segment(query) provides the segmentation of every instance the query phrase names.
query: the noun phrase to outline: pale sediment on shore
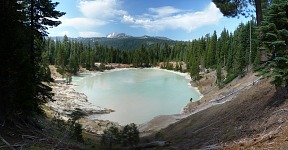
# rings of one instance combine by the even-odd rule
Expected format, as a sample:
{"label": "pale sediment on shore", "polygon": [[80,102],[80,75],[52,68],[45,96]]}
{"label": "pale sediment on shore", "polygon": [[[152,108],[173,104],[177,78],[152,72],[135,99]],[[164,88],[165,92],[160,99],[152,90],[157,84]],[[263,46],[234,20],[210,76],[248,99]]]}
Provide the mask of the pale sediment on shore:
{"label": "pale sediment on shore", "polygon": [[50,110],[45,110],[50,113],[51,117],[57,116],[66,121],[70,118],[67,116],[77,109],[80,109],[88,115],[88,116],[81,119],[80,120],[81,125],[82,123],[83,128],[85,131],[97,134],[102,134],[104,130],[108,127],[112,125],[119,126],[118,124],[110,121],[104,120],[91,119],[90,120],[89,115],[101,114],[106,114],[114,111],[106,108],[102,108],[94,105],[87,100],[87,96],[85,94],[77,92],[73,89],[73,85],[68,85],[64,83],[50,83],[50,87],[52,88],[52,92],[54,93],[53,100],[55,101],[51,101],[45,104],[45,106]]}
{"label": "pale sediment on shore", "polygon": [[88,114],[103,114],[112,112],[113,110],[108,109],[93,105],[92,103],[88,102],[87,97],[85,94],[77,92],[73,89],[73,85],[67,85],[64,83],[52,83],[51,87],[53,88],[52,92],[54,93],[53,100],[56,100],[52,102],[48,102],[46,105],[48,106],[56,112],[61,113],[68,114],[75,110],[77,107]]}

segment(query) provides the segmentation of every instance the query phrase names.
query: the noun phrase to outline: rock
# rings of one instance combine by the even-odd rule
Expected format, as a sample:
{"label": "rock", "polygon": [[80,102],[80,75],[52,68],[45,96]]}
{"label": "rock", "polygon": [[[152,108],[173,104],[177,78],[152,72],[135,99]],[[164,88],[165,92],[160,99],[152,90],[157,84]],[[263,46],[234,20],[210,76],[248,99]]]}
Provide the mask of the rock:
{"label": "rock", "polygon": [[54,82],[57,83],[65,83],[66,81],[66,79],[62,78],[58,78],[54,79]]}

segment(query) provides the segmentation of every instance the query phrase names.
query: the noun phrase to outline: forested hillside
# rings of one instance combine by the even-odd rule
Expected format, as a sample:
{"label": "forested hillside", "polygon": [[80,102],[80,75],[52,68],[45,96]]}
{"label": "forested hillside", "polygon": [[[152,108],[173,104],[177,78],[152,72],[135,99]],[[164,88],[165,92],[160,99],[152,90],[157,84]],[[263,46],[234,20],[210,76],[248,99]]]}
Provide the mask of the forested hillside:
{"label": "forested hillside", "polygon": [[[124,37],[112,37],[114,38],[100,37],[82,38],[83,37],[75,38],[67,38],[70,40],[81,42],[85,45],[91,44],[89,45],[94,48],[95,44],[93,43],[97,43],[104,46],[113,47],[122,50],[127,50],[129,51],[134,50],[140,47],[142,46],[140,45],[151,46],[156,45],[157,43],[159,44],[168,43],[166,42],[173,43],[177,41],[171,41],[173,40],[163,37],[158,37],[144,36],[138,37],[128,36],[128,35]],[[62,41],[64,37],[49,37],[53,40],[57,40]]]}
{"label": "forested hillside", "polygon": [[[61,39],[63,40],[47,38],[45,46],[45,58],[50,64],[57,65],[73,73],[77,72],[79,68],[79,65],[92,70],[95,62],[108,63],[117,63],[132,64],[136,67],[144,67],[155,66],[162,62],[179,62],[178,66],[181,66],[181,62],[188,64],[188,69],[183,71],[190,72],[193,80],[200,80],[200,71],[205,72],[205,69],[217,69],[218,73],[217,74],[219,87],[223,86],[238,76],[244,76],[247,70],[254,64],[255,70],[260,62],[259,58],[260,53],[257,49],[256,23],[253,20],[247,23],[240,24],[234,32],[230,32],[224,28],[218,37],[216,31],[212,34],[207,34],[201,38],[190,41],[169,41],[165,40],[160,42],[156,40],[152,45],[143,44],[141,40],[135,40],[135,38],[111,39],[111,42],[114,42],[124,44],[132,44],[131,50],[124,50],[115,47],[102,45],[101,42],[87,39],[69,39],[66,35]],[[163,68],[174,69],[168,63],[164,63]],[[228,74],[225,78],[221,70],[227,70]],[[180,67],[176,68],[180,71]],[[142,39],[146,42],[149,41]]]}

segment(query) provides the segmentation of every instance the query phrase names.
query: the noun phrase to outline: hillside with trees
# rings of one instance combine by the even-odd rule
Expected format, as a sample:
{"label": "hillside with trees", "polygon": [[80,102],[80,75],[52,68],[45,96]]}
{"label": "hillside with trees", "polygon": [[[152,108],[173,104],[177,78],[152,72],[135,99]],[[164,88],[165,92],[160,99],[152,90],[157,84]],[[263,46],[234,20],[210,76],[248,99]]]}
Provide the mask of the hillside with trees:
{"label": "hillside with trees", "polygon": [[[96,69],[94,65],[95,61],[103,64],[112,63],[133,64],[134,67],[146,67],[157,66],[161,62],[165,62],[162,68],[173,69],[173,67],[169,67],[169,62],[178,62],[178,66],[183,62],[188,66],[187,70],[181,70],[180,67],[174,69],[184,72],[189,72],[192,79],[196,81],[201,79],[200,72],[205,72],[209,68],[218,71],[217,76],[218,77],[217,82],[219,87],[221,87],[228,83],[238,76],[245,76],[246,73],[253,65],[255,70],[259,66],[260,60],[256,59],[260,52],[257,49],[256,22],[253,20],[246,23],[241,23],[234,32],[230,32],[224,28],[219,37],[217,35],[216,30],[212,35],[208,34],[198,39],[191,41],[167,41],[153,44],[149,46],[138,41],[138,44],[133,43],[136,41],[126,38],[127,42],[123,42],[141,46],[131,50],[123,50],[110,46],[101,45],[97,42],[83,42],[83,40],[71,39],[65,36],[61,40],[49,38],[45,40],[45,50],[43,55],[48,62],[53,65],[56,65],[65,70],[74,74],[79,70],[79,65],[91,70]],[[227,77],[222,73],[223,69],[227,72]]]}

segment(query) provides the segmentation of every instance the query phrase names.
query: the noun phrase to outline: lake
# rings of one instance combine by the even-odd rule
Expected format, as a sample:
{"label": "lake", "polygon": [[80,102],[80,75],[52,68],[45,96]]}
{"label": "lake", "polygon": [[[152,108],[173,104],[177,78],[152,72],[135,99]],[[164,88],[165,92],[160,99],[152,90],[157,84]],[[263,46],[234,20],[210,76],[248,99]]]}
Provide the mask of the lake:
{"label": "lake", "polygon": [[150,120],[159,115],[179,114],[192,97],[194,102],[199,99],[200,95],[195,88],[191,87],[189,83],[190,81],[186,74],[173,72],[159,69],[118,69],[101,73],[89,74],[83,74],[73,77],[73,84],[76,84],[75,90],[86,94],[90,102],[98,106],[115,110],[116,111],[109,114],[90,116],[93,118],[113,121],[123,125],[131,123],[141,124]]}

